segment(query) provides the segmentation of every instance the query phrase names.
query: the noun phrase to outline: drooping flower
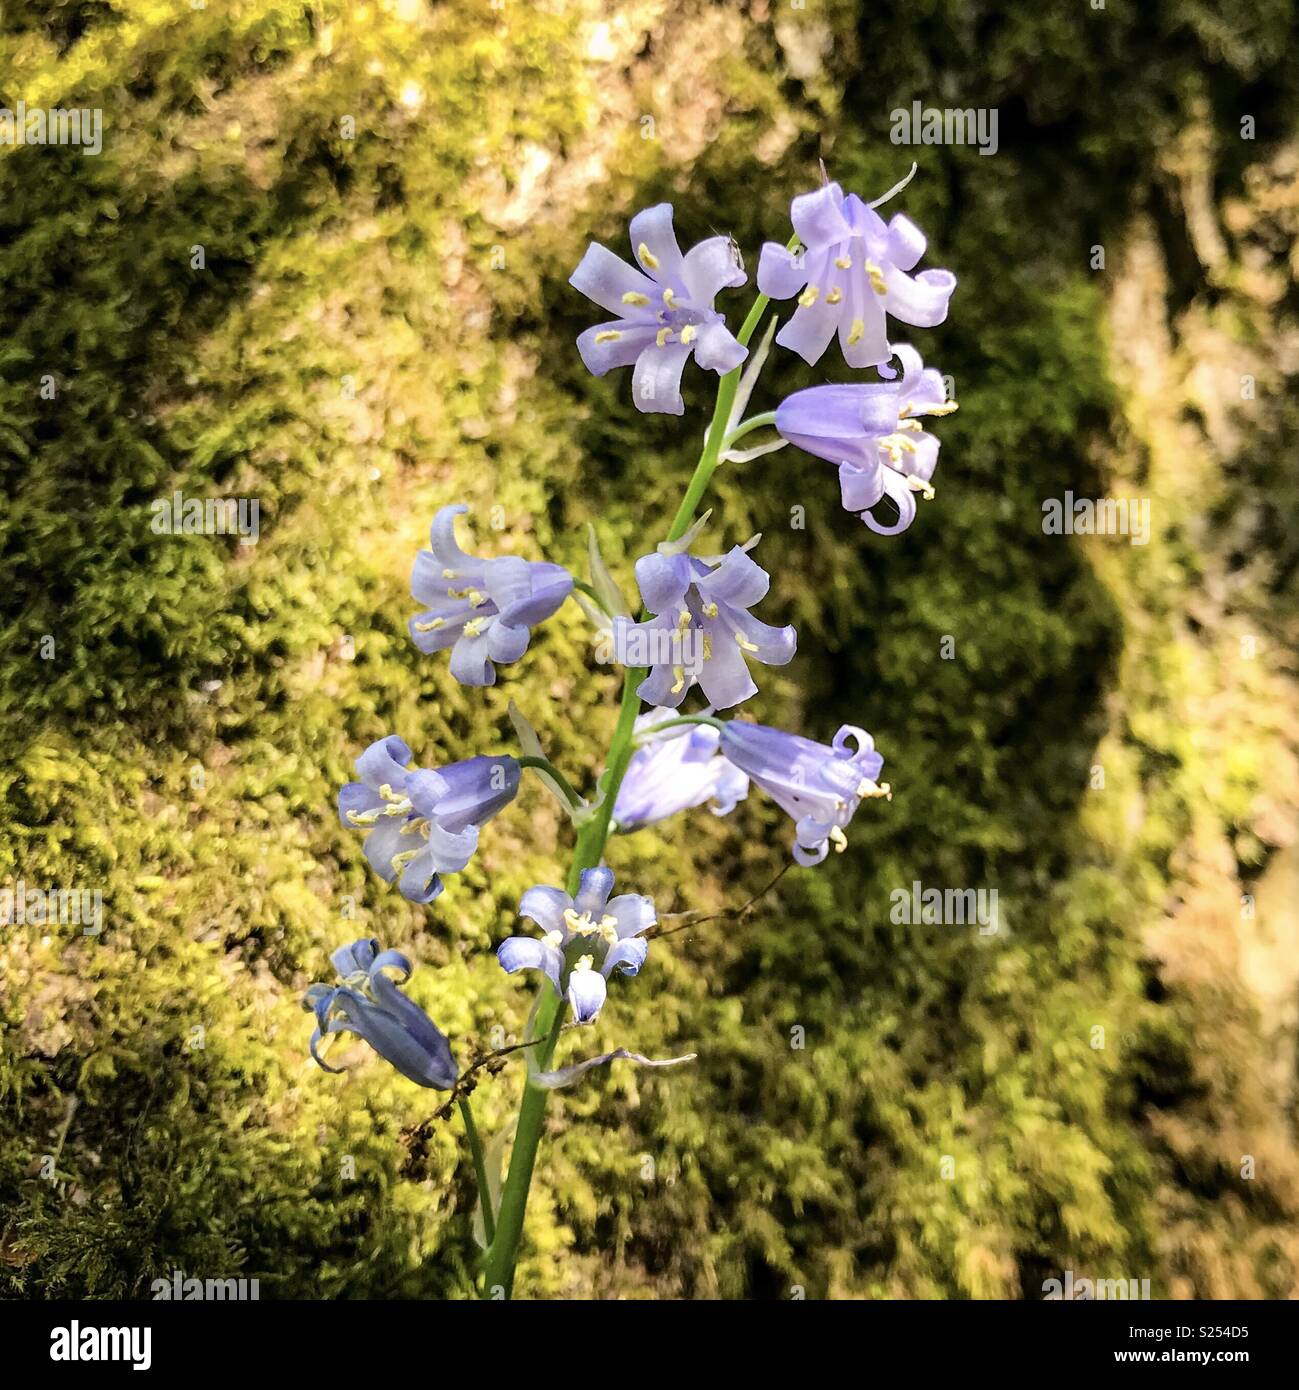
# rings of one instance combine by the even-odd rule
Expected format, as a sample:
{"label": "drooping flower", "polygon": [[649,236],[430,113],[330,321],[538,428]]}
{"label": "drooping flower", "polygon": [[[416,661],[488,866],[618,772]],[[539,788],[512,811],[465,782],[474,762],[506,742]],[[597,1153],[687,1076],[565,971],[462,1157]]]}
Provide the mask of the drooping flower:
{"label": "drooping flower", "polygon": [[891,353],[887,335],[886,315],[913,326],[930,327],[943,323],[956,280],[947,270],[926,270],[913,277],[908,274],[925,254],[926,237],[909,219],[898,213],[887,223],[855,193],[846,196],[838,183],[831,183],[792,200],[791,221],[804,249],[796,254],[773,242],[763,245],[757,279],[762,294],[781,300],[798,295],[799,308],[776,336],[776,342],[798,353],[810,364],[819,360],[837,330],[845,359],[852,367],[887,366]]}
{"label": "drooping flower", "polygon": [[[422,1086],[445,1091],[454,1086],[459,1073],[447,1040],[425,1013],[397,987],[407,981],[413,971],[409,960],[396,950],[383,951],[377,938],[362,938],[335,951],[330,958],[342,982],[338,985],[317,984],[308,988],[303,1006],[314,1010],[317,1024],[310,1041],[310,1055],[326,1071],[337,1072],[343,1069],[329,1066],[319,1054],[319,1044],[325,1036],[347,1031],[358,1035],[408,1079]],[[395,981],[388,972],[397,972]]]}
{"label": "drooping flower", "polygon": [[495,662],[509,663],[521,657],[529,645],[531,629],[555,613],[573,589],[573,577],[560,565],[512,556],[484,559],[468,556],[455,542],[455,518],[469,509],[462,504],[442,507],[434,517],[430,532],[430,549],[418,552],[412,574],[411,593],[427,610],[409,620],[409,630],[417,648],[428,654],[452,647],[450,670],[455,679],[465,686],[492,686],[496,679]]}
{"label": "drooping flower", "polygon": [[[669,729],[638,747],[628,766],[616,798],[613,819],[620,831],[635,830],[711,801],[713,815],[726,816],[748,793],[749,778],[719,753],[719,731],[709,724]],[[674,717],[676,710],[661,706],[637,718],[635,728],[638,735]]]}
{"label": "drooping flower", "polygon": [[618,619],[613,627],[616,659],[651,669],[637,690],[643,701],[676,709],[696,681],[711,707],[731,708],[757,692],[745,659],[750,656],[765,665],[785,665],[795,654],[797,639],[793,626],[774,629],[747,612],[767,594],[770,575],[750,558],[745,548],[737,545],[726,556],[712,562],[668,546],[637,560],[634,570],[645,607],[654,616],[639,625]]}
{"label": "drooping flower", "polygon": [[869,734],[853,726],[841,726],[830,747],[771,727],[733,720],[725,723],[720,742],[722,753],[774,799],[796,823],[793,856],[800,865],[819,864],[827,855],[829,842],[841,851],[847,843],[844,831],[863,799],[891,795],[888,785],[875,781],[884,764]]}
{"label": "drooping flower", "polygon": [[618,317],[584,331],[576,341],[585,366],[596,376],[633,364],[633,401],[642,412],[682,414],[685,408],[678,385],[686,362],[692,354],[700,367],[723,374],[741,364],[748,352],[726,327],[723,314],[712,306],[720,289],[742,286],[747,280],[729,237],[710,237],[682,255],[673,229],[671,204],[663,203],[639,212],[630,223],[630,240],[639,269],[635,269],[601,244],[591,243],[569,282],[581,293]]}
{"label": "drooping flower", "polygon": [[413,753],[400,737],[390,736],[374,742],[355,762],[360,781],[345,785],[338,796],[339,818],[345,827],[369,830],[363,846],[367,860],[386,882],[397,880],[401,895],[418,904],[432,901],[442,890],[441,874],[462,871],[477,848],[478,828],[515,798],[521,773],[518,761],[509,755],[478,756],[434,770],[408,768]]}
{"label": "drooping flower", "polygon": [[566,997],[577,1023],[589,1022],[598,1015],[606,999],[607,982],[614,970],[635,976],[645,961],[649,944],[642,936],[657,920],[650,898],[632,893],[609,899],[615,878],[607,867],[583,870],[577,895],[573,898],[559,888],[535,885],[523,894],[518,913],[538,924],[545,933],[544,938],[510,937],[498,947],[498,959],[508,974],[523,969],[540,969],[547,975],[559,997]]}
{"label": "drooping flower", "polygon": [[[915,493],[933,496],[930,480],[937,463],[939,439],[924,431],[917,416],[951,414],[957,404],[946,401],[943,377],[934,369],[925,367],[917,350],[903,343],[893,350],[904,368],[900,382],[815,387],[792,394],[777,407],[775,425],[781,435],[805,451],[839,464],[842,503],[879,534],[894,535],[906,529],[915,517]],[[869,510],[887,494],[897,508],[898,519],[890,524],[877,519]]]}

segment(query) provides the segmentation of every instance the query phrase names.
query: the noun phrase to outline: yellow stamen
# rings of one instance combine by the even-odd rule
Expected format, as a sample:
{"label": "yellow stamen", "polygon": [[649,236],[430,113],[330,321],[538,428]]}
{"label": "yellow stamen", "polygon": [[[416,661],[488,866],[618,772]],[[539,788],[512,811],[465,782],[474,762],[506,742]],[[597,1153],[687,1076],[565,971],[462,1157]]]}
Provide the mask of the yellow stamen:
{"label": "yellow stamen", "polygon": [[442,577],[445,579],[452,579],[456,577],[456,571],[449,568],[444,568],[442,572]]}
{"label": "yellow stamen", "polygon": [[907,476],[907,483],[911,490],[919,492],[925,500],[932,500],[935,495],[935,489],[927,482],[914,476]]}
{"label": "yellow stamen", "polygon": [[874,799],[882,797],[887,800],[891,801],[892,797],[891,787],[889,783],[877,784],[871,779],[865,779],[857,786],[857,796],[862,799]]}
{"label": "yellow stamen", "polygon": [[755,653],[759,651],[758,646],[749,641],[745,635],[741,632],[737,631],[735,635],[737,644],[742,650]]}
{"label": "yellow stamen", "polygon": [[836,826],[831,829],[829,833],[829,838],[834,845],[836,852],[843,852],[847,847],[847,839],[842,829]]}
{"label": "yellow stamen", "polygon": [[463,633],[466,637],[474,638],[481,634],[486,619],[474,619],[464,624]]}
{"label": "yellow stamen", "polygon": [[590,970],[593,966],[593,955],[587,954],[579,958],[575,963],[573,967],[573,971],[585,971]]}
{"label": "yellow stamen", "polygon": [[666,287],[662,293],[662,298],[666,307],[670,309],[675,307],[675,291],[670,287]]}
{"label": "yellow stamen", "polygon": [[878,295],[886,295],[887,289],[881,269],[872,262],[867,261],[864,266],[872,288]]}
{"label": "yellow stamen", "polygon": [[620,331],[616,330],[605,330],[597,333],[594,340],[596,344],[601,344],[620,340],[622,335]]}
{"label": "yellow stamen", "polygon": [[627,291],[622,297],[622,302],[625,304],[641,307],[648,305],[650,301],[648,296],[642,292],[634,291]]}
{"label": "yellow stamen", "polygon": [[959,407],[957,402],[949,401],[941,404],[928,407],[926,413],[932,416],[943,416],[955,412]]}
{"label": "yellow stamen", "polygon": [[813,285],[809,285],[798,298],[798,302],[801,307],[809,308],[813,306],[819,297],[820,292],[819,287]]}
{"label": "yellow stamen", "polygon": [[662,347],[666,345],[672,335],[672,329],[669,327],[665,327],[658,330],[656,337],[656,345]]}
{"label": "yellow stamen", "polygon": [[676,676],[676,682],[671,688],[671,693],[675,695],[681,692],[685,687],[685,677],[684,668],[678,666],[673,668],[674,675]]}
{"label": "yellow stamen", "polygon": [[826,295],[826,305],[835,305],[841,302],[843,296],[840,288],[835,287]]}
{"label": "yellow stamen", "polygon": [[854,318],[851,323],[850,330],[847,340],[848,345],[855,345],[864,335],[864,321],[860,318]]}
{"label": "yellow stamen", "polygon": [[687,325],[680,331],[680,343],[687,344],[695,340],[698,334],[697,326],[693,325]]}
{"label": "yellow stamen", "polygon": [[413,625],[416,632],[427,632],[435,630],[445,624],[445,619],[438,617],[422,623],[417,622]]}
{"label": "yellow stamen", "polygon": [[705,633],[703,637],[703,661],[710,661],[713,656],[713,645],[711,636]]}
{"label": "yellow stamen", "polygon": [[834,263],[837,268],[845,271],[851,269],[853,263],[849,256],[840,256],[835,259]]}
{"label": "yellow stamen", "polygon": [[719,610],[718,605],[714,602],[709,602],[703,606],[703,611],[706,616],[710,618],[717,618],[719,614]]}
{"label": "yellow stamen", "polygon": [[359,828],[370,827],[376,824],[384,808],[375,808],[366,812],[348,811],[347,818],[349,824]]}
{"label": "yellow stamen", "polygon": [[650,270],[657,269],[659,265],[659,261],[657,257],[653,255],[645,243],[641,242],[637,248],[637,255],[643,265]]}

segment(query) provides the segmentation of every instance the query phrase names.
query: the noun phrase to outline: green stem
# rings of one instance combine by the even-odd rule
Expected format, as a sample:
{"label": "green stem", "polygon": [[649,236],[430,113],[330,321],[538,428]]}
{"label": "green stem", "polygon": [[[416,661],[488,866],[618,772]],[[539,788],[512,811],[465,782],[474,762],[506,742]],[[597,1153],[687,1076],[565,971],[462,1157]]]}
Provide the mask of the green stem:
{"label": "green stem", "polygon": [[647,741],[662,730],[680,726],[697,725],[709,725],[721,731],[725,729],[725,721],[710,716],[700,715],[693,715],[670,719],[648,727],[638,739],[638,745],[641,740]]}
{"label": "green stem", "polygon": [[775,425],[775,411],[753,416],[743,421],[724,438],[721,452],[725,452],[734,444],[746,435],[759,428]]}
{"label": "green stem", "polygon": [[575,810],[582,807],[582,799],[564,776],[548,759],[538,756],[520,756],[517,760],[521,768],[531,768],[544,772],[558,784],[570,804]]}
{"label": "green stem", "polygon": [[459,1102],[460,1112],[463,1118],[476,1175],[480,1207],[483,1219],[485,1237],[489,1246],[495,1238],[495,1221],[492,1209],[492,1196],[487,1174],[483,1149],[468,1098],[464,1096]]}
{"label": "green stem", "polygon": [[[527,1200],[549,1091],[531,1084],[531,1064],[519,1114],[508,1174],[501,1195],[495,1236],[486,1254],[484,1268],[484,1297],[492,1299],[500,1296],[511,1298],[518,1245],[522,1232]],[[542,1071],[549,1068],[563,1023],[567,1006],[556,997],[549,981],[544,981],[535,1021],[536,1033],[546,1038],[538,1050],[536,1069]]]}

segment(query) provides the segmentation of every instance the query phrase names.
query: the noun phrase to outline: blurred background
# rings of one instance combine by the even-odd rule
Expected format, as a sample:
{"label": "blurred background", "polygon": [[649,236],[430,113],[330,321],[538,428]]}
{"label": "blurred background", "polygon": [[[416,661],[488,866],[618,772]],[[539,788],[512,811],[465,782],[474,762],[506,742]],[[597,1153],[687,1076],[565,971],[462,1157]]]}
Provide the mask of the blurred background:
{"label": "blurred background", "polygon": [[[593,662],[582,616],[569,604],[491,691],[465,691],[407,639],[409,567],[438,505],[467,501],[478,549],[582,565],[589,521],[622,577],[675,507],[698,450],[715,379],[689,370],[685,422],[635,413],[627,373],[588,378],[572,344],[593,311],[565,282],[592,237],[623,253],[630,214],[670,199],[682,242],[733,232],[752,272],[762,241],[788,237],[788,200],[829,175],[870,199],[921,166],[898,201],[960,281],[948,325],[915,337],[962,405],[942,426],[936,497],[902,538],[876,537],[840,507],[833,467],[789,449],[717,474],[714,550],[760,531],[774,586],[762,616],[798,626],[799,656],[765,678],[750,715],[825,740],[845,721],[874,733],[895,797],[862,808],[846,855],[787,876],[753,916],[668,937],[580,1042],[701,1056],[670,1075],[613,1069],[552,1105],[517,1288],[522,1296],[1040,1298],[1049,1278],[1149,1278],[1154,1297],[1293,1297],[1299,1275],[1299,1161],[1294,1150],[1299,970],[1299,539],[1294,528],[1299,180],[1294,14],[1289,0],[1057,3],[621,0],[341,3],[4,0],[0,25],[0,106],[102,108],[102,149],[0,146],[0,885],[100,891],[103,931],[13,922],[0,930],[0,1287],[8,1297],[145,1296],[154,1277],[258,1277],[263,1297],[464,1296],[474,1196],[458,1126],[428,1120],[438,1102],[358,1047],[343,1077],[313,1067],[299,997],[337,944],[372,933],[420,962],[410,990],[467,1055],[520,1032],[531,995],[493,962],[523,887],[561,880],[569,832],[533,783],[431,908],[412,908],[370,874],[333,801],[366,743],[397,731],[426,766],[511,744],[505,704],[517,700],[562,768],[589,784],[614,723],[616,675]],[[609,864],[664,911],[742,903],[785,861],[789,823],[756,792],[728,821],[700,813],[610,843]],[[914,103],[997,112],[999,148],[893,144],[890,112]],[[1043,534],[1043,503],[1065,495],[1149,502],[1150,539]],[[175,494],[258,500],[260,536],[157,535],[152,504]],[[892,893],[913,885],[998,890],[1000,929],[892,921]],[[833,350],[815,370],[779,353],[754,403],[847,373]],[[478,1089],[479,1125],[499,1134],[522,1081],[515,1066]]]}

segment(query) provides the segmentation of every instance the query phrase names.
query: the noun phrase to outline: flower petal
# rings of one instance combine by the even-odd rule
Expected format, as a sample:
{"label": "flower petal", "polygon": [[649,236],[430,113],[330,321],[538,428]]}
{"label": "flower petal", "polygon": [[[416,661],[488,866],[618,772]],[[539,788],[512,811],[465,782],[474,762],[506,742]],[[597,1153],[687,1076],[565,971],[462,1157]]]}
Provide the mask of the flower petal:
{"label": "flower petal", "polygon": [[747,609],[762,601],[770,588],[770,576],[741,546],[734,546],[714,570],[696,580],[696,588],[706,602],[726,604],[736,608]]}
{"label": "flower petal", "polygon": [[697,243],[682,259],[681,277],[691,302],[698,308],[711,308],[716,294],[723,288],[733,288],[745,285],[747,277],[743,269],[737,262],[733,243],[728,236],[716,236]]}
{"label": "flower petal", "polygon": [[633,372],[633,404],[644,413],[657,413],[684,414],[684,402],[680,393],[680,378],[692,350],[691,345],[674,341],[659,347],[655,342],[644,348],[637,358]]}
{"label": "flower petal", "polygon": [[386,784],[399,788],[404,786],[407,775],[406,768],[413,756],[409,747],[398,736],[390,736],[373,742],[358,758],[355,765],[362,782],[377,789]]}
{"label": "flower petal", "polygon": [[569,281],[574,288],[609,312],[621,316],[628,306],[623,297],[628,294],[643,294],[651,298],[657,298],[658,290],[653,280],[628,264],[613,252],[599,243],[591,243]]}
{"label": "flower petal", "polygon": [[801,292],[808,280],[808,274],[803,255],[790,252],[788,248],[769,241],[762,246],[757,274],[757,285],[760,292],[771,299],[788,299]]}
{"label": "flower petal", "polygon": [[657,328],[653,325],[620,320],[598,324],[584,331],[576,340],[583,363],[593,375],[602,376],[614,369],[633,365],[642,352],[654,344]]}
{"label": "flower petal", "polygon": [[620,941],[610,947],[602,964],[600,972],[607,981],[615,969],[628,976],[634,976],[639,973],[646,959],[649,947],[648,941],[639,937],[632,937]]}
{"label": "flower petal", "polygon": [[738,367],[748,357],[748,349],[739,343],[721,319],[699,325],[694,345],[696,363],[703,369],[713,371],[721,375]]}
{"label": "flower petal", "polygon": [[887,229],[887,257],[898,269],[905,272],[912,270],[924,254],[927,244],[926,235],[908,218],[899,212],[889,221]]}
{"label": "flower petal", "polygon": [[560,983],[564,962],[562,953],[552,943],[525,937],[511,937],[501,943],[497,950],[498,960],[508,975],[526,969],[538,969],[544,972],[550,980],[557,996],[561,994]]}
{"label": "flower petal", "polygon": [[620,940],[634,937],[650,928],[657,920],[655,909],[650,897],[638,894],[624,894],[614,898],[608,902],[605,913],[615,919],[617,935]]}
{"label": "flower petal", "polygon": [[956,278],[951,272],[939,269],[927,270],[913,278],[887,264],[884,268],[884,279],[887,291],[884,304],[889,314],[903,322],[913,326],[932,327],[942,323],[946,319],[949,301],[956,285]]}
{"label": "flower petal", "polygon": [[569,976],[567,998],[576,1022],[582,1024],[592,1021],[599,1015],[608,994],[605,978],[597,969],[574,969]]}
{"label": "flower petal", "polygon": [[580,887],[574,899],[575,908],[579,915],[588,915],[596,922],[605,913],[608,899],[614,883],[614,876],[611,870],[602,866],[583,870],[580,875]]}
{"label": "flower petal", "polygon": [[791,220],[794,230],[805,247],[818,250],[840,243],[852,235],[852,229],[843,212],[844,196],[841,186],[836,183],[828,183],[813,192],[795,197],[791,205]]}
{"label": "flower petal", "polygon": [[[673,227],[673,211],[671,203],[662,203],[641,211],[633,217],[629,226],[629,237],[637,260],[658,284],[678,284],[684,289],[683,260]],[[649,252],[655,264],[650,264],[642,252],[642,246]]]}
{"label": "flower petal", "polygon": [[574,906],[573,899],[559,888],[546,886],[532,886],[523,894],[518,907],[518,915],[532,920],[546,932],[555,932],[566,938],[569,934],[563,918],[564,912]]}

